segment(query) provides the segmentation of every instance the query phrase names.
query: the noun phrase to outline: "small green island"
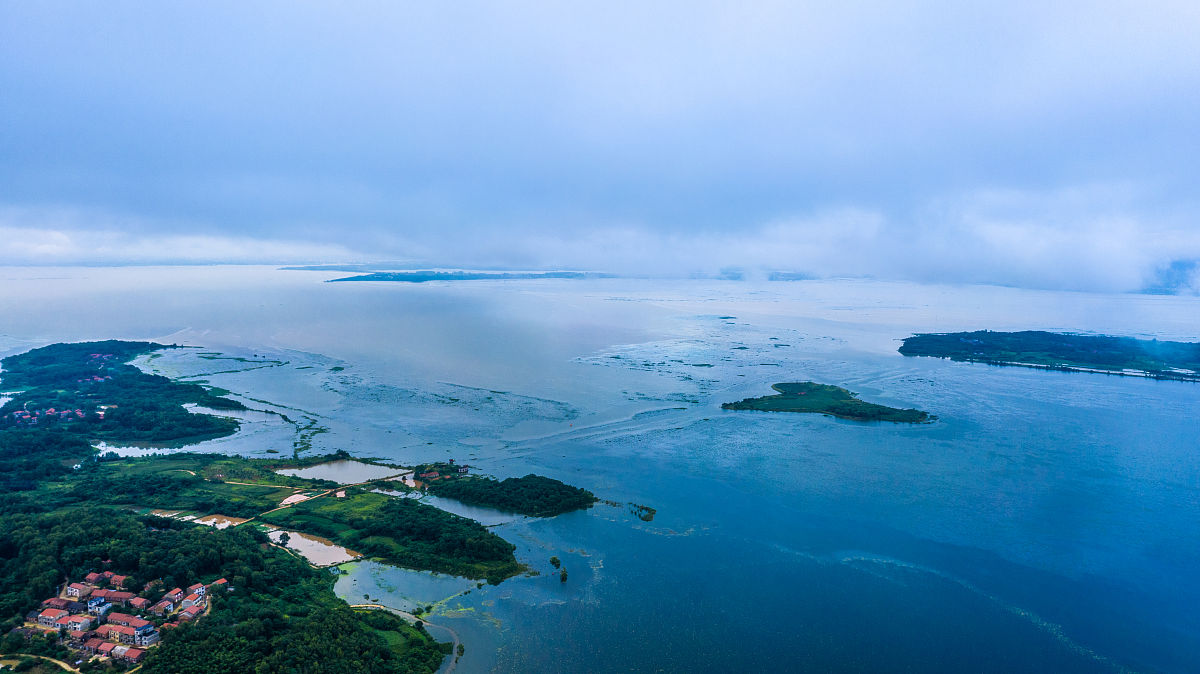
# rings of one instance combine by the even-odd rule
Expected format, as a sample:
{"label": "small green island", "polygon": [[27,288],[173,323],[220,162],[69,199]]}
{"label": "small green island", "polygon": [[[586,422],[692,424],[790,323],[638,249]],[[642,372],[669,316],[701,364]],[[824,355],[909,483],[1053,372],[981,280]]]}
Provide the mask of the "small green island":
{"label": "small green island", "polygon": [[[76,663],[80,672],[116,672],[137,665],[147,674],[205,672],[363,672],[383,674],[428,674],[439,669],[452,644],[436,642],[422,626],[383,611],[350,606],[332,592],[335,575],[301,550],[294,539],[353,558],[366,556],[394,565],[498,583],[527,570],[514,556],[515,546],[477,522],[394,493],[415,490],[407,481],[418,471],[440,466],[446,480],[426,479],[424,488],[447,497],[542,517],[592,505],[592,493],[538,475],[498,480],[465,474],[466,467],[436,464],[413,468],[351,458],[349,453],[264,459],[184,452],[125,459],[92,446],[97,441],[177,446],[238,431],[237,420],[219,416],[219,411],[246,409],[219,388],[147,374],[129,362],[168,346],[144,342],[109,341],[47,346],[1,360],[0,385],[9,399],[0,408],[0,629],[0,654],[37,668],[36,655]],[[346,460],[371,466],[376,477],[353,485],[287,473]],[[80,599],[88,593],[119,602],[112,615],[124,622],[97,625]],[[172,588],[223,588],[199,601],[163,608]],[[188,411],[192,403],[217,414]]]}
{"label": "small green island", "polygon": [[778,412],[816,413],[856,421],[885,421],[899,423],[926,423],[936,418],[923,411],[915,409],[898,409],[859,400],[854,393],[840,387],[812,382],[797,382],[793,383],[779,383],[772,386],[779,394],[747,399],[721,405],[724,410],[748,410]]}
{"label": "small green island", "polygon": [[906,356],[924,356],[990,364],[1178,380],[1200,381],[1200,343],[1164,341],[1100,335],[1086,335],[1038,331],[998,332],[981,330],[968,332],[918,334],[903,340],[899,352]]}

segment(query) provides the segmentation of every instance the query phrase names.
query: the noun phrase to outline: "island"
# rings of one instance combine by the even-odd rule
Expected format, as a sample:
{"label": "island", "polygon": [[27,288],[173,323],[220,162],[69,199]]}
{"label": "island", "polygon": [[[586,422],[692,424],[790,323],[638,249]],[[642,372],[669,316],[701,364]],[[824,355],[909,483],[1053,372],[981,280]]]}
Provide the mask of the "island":
{"label": "island", "polygon": [[1200,381],[1200,343],[1164,341],[1126,337],[1033,331],[1003,332],[981,331],[966,332],[917,334],[904,340],[899,352],[906,356],[924,356],[990,364],[1178,380]]}
{"label": "island", "polygon": [[406,271],[402,272],[376,272],[364,273],[354,276],[332,279],[326,282],[363,281],[374,281],[419,283],[431,281],[507,280],[557,279],[613,278],[612,274],[561,271],[557,272],[487,272],[465,271]]}
{"label": "island", "polygon": [[796,382],[792,383],[779,383],[772,386],[779,394],[747,399],[736,402],[722,404],[722,410],[748,410],[778,412],[818,413],[855,421],[885,421],[899,423],[927,423],[935,418],[923,411],[915,409],[898,409],[859,400],[854,393],[840,387],[812,382]]}
{"label": "island", "polygon": [[[245,409],[218,388],[146,374],[129,361],[169,346],[144,342],[108,341],[47,346],[1,360],[0,385],[9,399],[0,409],[0,652],[6,658],[50,658],[77,663],[81,672],[120,671],[135,664],[144,672],[310,672],[427,673],[436,671],[452,645],[435,642],[419,620],[413,623],[386,612],[352,607],[333,593],[333,575],[289,544],[293,536],[391,564],[497,583],[527,570],[514,556],[515,546],[473,520],[395,494],[415,490],[414,468],[354,459],[348,453],[263,459],[183,452],[134,458],[97,450],[94,441],[175,443],[235,433],[237,421],[196,411]],[[556,514],[593,497],[589,492],[538,476],[499,481],[467,474],[467,466],[456,466],[453,480],[492,485],[486,498],[538,516]],[[372,478],[352,484],[289,474],[352,459],[373,469]]]}

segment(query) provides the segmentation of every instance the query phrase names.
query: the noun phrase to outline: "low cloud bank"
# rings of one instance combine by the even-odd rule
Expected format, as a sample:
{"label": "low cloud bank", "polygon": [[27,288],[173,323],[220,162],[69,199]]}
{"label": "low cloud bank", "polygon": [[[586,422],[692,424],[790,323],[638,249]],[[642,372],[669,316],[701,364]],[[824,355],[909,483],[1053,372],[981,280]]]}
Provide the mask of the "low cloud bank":
{"label": "low cloud bank", "polygon": [[409,260],[413,265],[531,268],[579,268],[623,274],[669,277],[718,274],[732,268],[745,278],[765,278],[772,272],[795,272],[814,277],[869,277],[935,283],[983,283],[1035,288],[1116,292],[1147,290],[1200,293],[1200,231],[1179,215],[1135,215],[1136,191],[1111,185],[1037,194],[1010,190],[984,190],[930,202],[904,218],[865,208],[838,208],[722,231],[663,231],[635,223],[576,226],[483,226],[412,235],[398,229],[355,230],[339,237],[337,228],[290,239],[227,235],[219,232],[157,234],[154,223],[123,224],[118,220],[15,209],[0,212],[0,264],[14,265],[267,263],[284,264]]}

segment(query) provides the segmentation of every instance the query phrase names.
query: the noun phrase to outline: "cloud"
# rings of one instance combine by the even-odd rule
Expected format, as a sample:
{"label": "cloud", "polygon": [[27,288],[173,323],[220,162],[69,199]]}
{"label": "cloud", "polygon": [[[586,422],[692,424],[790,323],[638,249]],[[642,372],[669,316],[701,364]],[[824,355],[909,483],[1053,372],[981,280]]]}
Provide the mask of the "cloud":
{"label": "cloud", "polygon": [[[9,209],[0,209],[0,264],[19,265],[201,264],[208,263],[259,263],[278,264],[311,261],[353,261],[363,257],[340,245],[217,234],[153,234],[153,227],[143,224],[129,226],[128,221],[106,215],[88,218],[77,212],[58,210]],[[93,225],[86,228],[79,226],[80,221],[88,221]]]}
{"label": "cloud", "polygon": [[1135,289],[1176,260],[1196,258],[1200,136],[1200,5],[1185,2],[1072,4],[895,2],[621,3],[466,2],[439,7],[366,1],[353,12],[323,4],[211,2],[203,7],[55,1],[0,5],[0,126],[0,199],[9,236],[0,246],[0,261],[296,261],[378,257],[463,265],[576,266],[631,272],[683,274],[726,267],[791,268],[820,274],[1099,289]]}

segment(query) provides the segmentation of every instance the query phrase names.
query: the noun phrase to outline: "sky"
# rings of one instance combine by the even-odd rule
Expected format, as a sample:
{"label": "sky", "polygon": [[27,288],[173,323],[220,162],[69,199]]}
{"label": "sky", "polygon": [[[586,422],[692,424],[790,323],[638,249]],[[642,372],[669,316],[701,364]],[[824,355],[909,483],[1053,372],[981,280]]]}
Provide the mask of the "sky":
{"label": "sky", "polygon": [[1200,3],[1192,2],[573,2],[75,2],[0,0],[0,264],[303,263],[398,261],[418,265],[593,269],[615,273],[685,275],[739,268],[749,277],[777,270],[808,274],[1102,291],[1134,291],[1170,279],[1194,293],[1200,282]]}

